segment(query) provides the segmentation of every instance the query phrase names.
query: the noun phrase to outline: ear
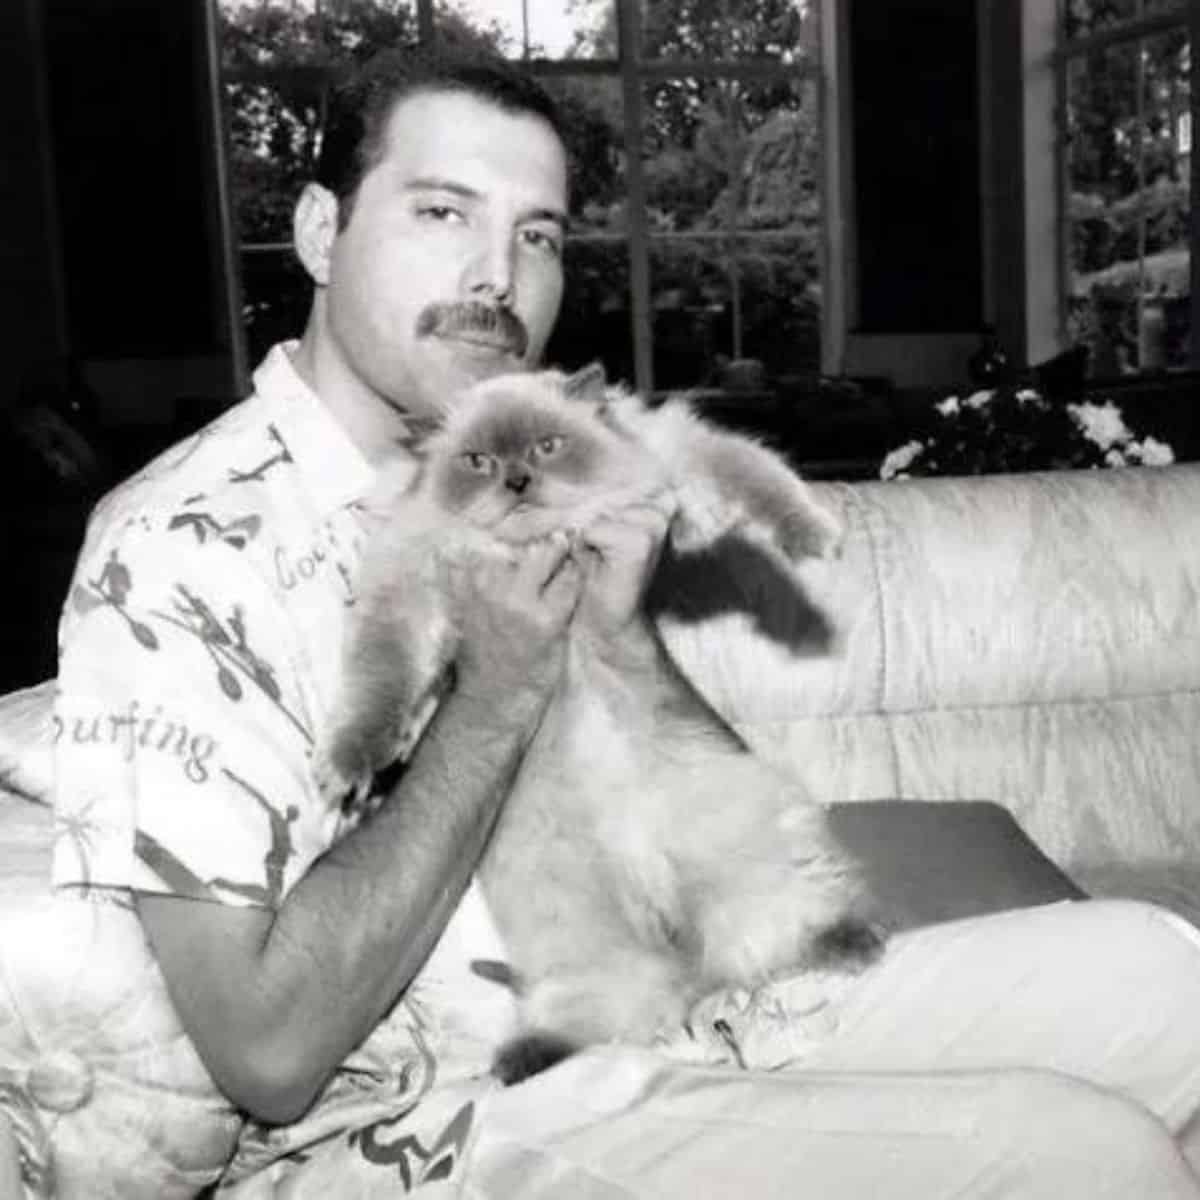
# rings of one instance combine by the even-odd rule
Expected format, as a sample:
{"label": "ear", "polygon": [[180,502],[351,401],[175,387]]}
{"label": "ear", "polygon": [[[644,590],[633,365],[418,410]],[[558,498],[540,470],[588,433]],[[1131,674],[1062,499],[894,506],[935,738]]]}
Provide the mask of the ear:
{"label": "ear", "polygon": [[338,200],[330,190],[316,183],[309,183],[304,188],[297,202],[293,216],[293,232],[294,246],[298,257],[315,284],[322,286],[328,284],[332,246],[338,232]]}
{"label": "ear", "polygon": [[597,405],[602,405],[606,399],[607,382],[603,365],[598,360],[581,368],[566,378],[564,384],[564,395],[570,400],[578,400],[590,402]]}

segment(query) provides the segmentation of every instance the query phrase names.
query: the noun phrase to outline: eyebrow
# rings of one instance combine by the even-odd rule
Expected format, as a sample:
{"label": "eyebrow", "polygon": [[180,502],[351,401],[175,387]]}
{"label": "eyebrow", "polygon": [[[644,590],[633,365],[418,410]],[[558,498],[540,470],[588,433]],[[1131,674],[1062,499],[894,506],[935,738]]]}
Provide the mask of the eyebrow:
{"label": "eyebrow", "polygon": [[[405,182],[403,186],[405,191],[441,191],[460,197],[465,200],[477,201],[483,199],[483,194],[476,189],[457,181],[438,177],[419,177]],[[565,233],[568,227],[568,216],[561,210],[543,207],[536,207],[521,213],[521,220],[543,220],[555,224]]]}

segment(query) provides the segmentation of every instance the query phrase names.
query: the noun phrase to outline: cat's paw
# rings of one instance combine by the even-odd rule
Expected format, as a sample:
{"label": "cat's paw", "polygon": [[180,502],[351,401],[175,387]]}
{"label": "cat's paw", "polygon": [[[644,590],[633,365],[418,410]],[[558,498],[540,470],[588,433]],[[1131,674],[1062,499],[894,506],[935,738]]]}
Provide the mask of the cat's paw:
{"label": "cat's paw", "polygon": [[548,1032],[536,1031],[519,1035],[502,1046],[493,1062],[492,1073],[506,1086],[517,1084],[556,1065],[579,1050],[579,1046],[566,1037]]}
{"label": "cat's paw", "polygon": [[313,753],[312,772],[319,793],[330,807],[353,807],[363,802],[369,793],[374,772],[364,756],[349,747],[345,739],[331,739],[318,744]]}
{"label": "cat's paw", "polygon": [[834,559],[840,554],[844,533],[842,525],[831,513],[813,504],[806,502],[789,511],[778,524],[774,532],[780,549],[793,563],[808,558]]}
{"label": "cat's paw", "polygon": [[886,931],[880,926],[859,917],[846,917],[816,933],[809,949],[808,962],[815,968],[832,968],[855,971],[863,969],[878,960],[884,952],[886,944]]}

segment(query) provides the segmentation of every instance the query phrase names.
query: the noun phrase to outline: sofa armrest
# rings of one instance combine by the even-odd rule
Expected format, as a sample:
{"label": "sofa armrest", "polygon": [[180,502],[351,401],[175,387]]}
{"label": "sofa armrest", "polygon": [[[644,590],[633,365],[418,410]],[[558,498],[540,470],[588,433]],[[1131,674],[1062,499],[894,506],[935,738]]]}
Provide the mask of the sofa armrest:
{"label": "sofa armrest", "polygon": [[862,862],[886,924],[897,930],[993,912],[1086,897],[1086,893],[1032,841],[1008,810],[998,804],[972,801],[910,802],[882,800],[833,804],[829,810],[834,832]]}

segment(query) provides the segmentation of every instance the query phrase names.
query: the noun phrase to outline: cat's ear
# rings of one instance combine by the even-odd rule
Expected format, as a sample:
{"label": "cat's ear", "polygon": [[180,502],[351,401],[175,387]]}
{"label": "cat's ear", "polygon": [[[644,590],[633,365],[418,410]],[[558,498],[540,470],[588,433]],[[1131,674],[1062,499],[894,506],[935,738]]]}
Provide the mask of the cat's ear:
{"label": "cat's ear", "polygon": [[570,400],[586,401],[596,405],[601,405],[606,401],[607,383],[604,366],[598,361],[594,361],[566,377],[563,386],[564,395]]}

